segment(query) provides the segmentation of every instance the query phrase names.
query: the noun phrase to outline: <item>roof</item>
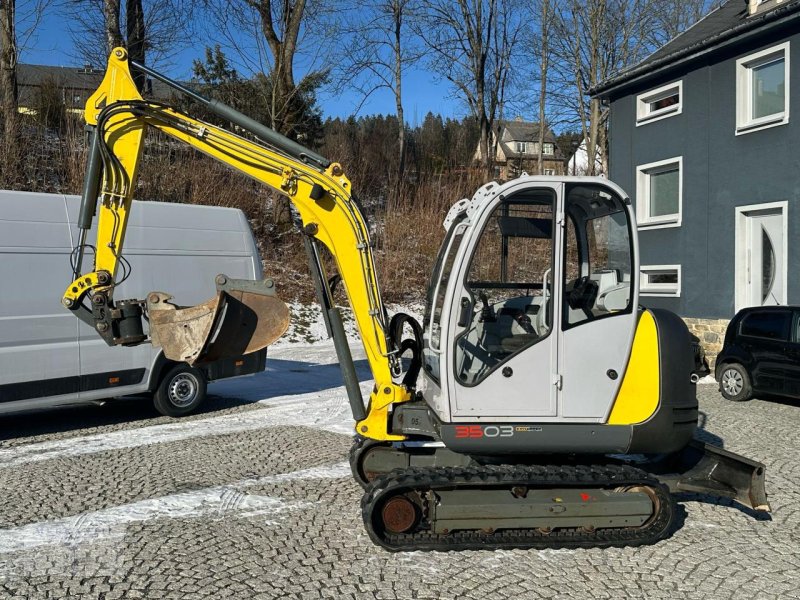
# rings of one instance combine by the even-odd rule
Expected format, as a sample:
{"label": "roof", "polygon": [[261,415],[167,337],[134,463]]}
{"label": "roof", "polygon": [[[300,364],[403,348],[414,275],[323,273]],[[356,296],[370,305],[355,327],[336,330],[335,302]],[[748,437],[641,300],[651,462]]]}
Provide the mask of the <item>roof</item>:
{"label": "roof", "polygon": [[611,77],[589,91],[594,96],[607,96],[621,86],[651,78],[667,68],[693,59],[715,48],[748,35],[759,34],[761,30],[785,24],[795,20],[800,21],[800,0],[790,0],[748,16],[748,6],[746,0],[729,0],[636,65]]}
{"label": "roof", "polygon": [[[500,134],[499,144],[502,148],[504,155],[508,158],[522,157],[529,158],[533,155],[527,153],[523,155],[517,152],[514,142],[538,142],[540,128],[539,123],[526,122],[518,119],[511,121],[499,121],[497,125],[497,130]],[[556,142],[555,135],[549,127],[546,127],[544,138],[545,143],[553,143],[554,151],[552,155],[546,155],[545,160],[563,160],[563,156]]]}
{"label": "roof", "polygon": [[[527,122],[519,120],[511,121],[498,121],[498,131],[506,130],[509,141],[538,141],[540,128],[539,123]],[[545,129],[545,141],[550,142],[555,142],[555,137],[552,131],[548,128]]]}
{"label": "roof", "polygon": [[[20,63],[17,68],[17,83],[19,91],[21,105],[30,104],[34,99],[35,90],[50,80],[61,88],[72,90],[78,93],[69,98],[64,98],[68,105],[83,104],[91,93],[97,89],[102,81],[105,70],[93,68],[89,66],[79,67],[70,67],[26,64]],[[170,94],[170,88],[161,82],[151,80],[152,97],[161,98],[168,98]],[[83,95],[79,92],[88,92]],[[80,100],[73,99],[79,96]]]}

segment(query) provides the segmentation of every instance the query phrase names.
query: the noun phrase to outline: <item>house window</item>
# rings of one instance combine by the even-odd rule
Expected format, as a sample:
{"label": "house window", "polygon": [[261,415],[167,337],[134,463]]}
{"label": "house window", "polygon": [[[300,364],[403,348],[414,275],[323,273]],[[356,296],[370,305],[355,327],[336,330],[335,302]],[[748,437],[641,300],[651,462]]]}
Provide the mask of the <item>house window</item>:
{"label": "house window", "polygon": [[527,146],[526,142],[516,142],[516,152],[519,154],[525,154],[527,150]]}
{"label": "house window", "polygon": [[640,227],[663,226],[679,226],[681,222],[682,192],[682,156],[653,163],[642,165],[637,168],[637,222]]}
{"label": "house window", "polygon": [[789,41],[739,59],[736,64],[737,84],[737,112],[736,133],[740,134],[787,123],[789,119]]}
{"label": "house window", "polygon": [[680,296],[681,284],[681,265],[650,265],[640,267],[641,276],[640,283],[640,294],[648,296]]}
{"label": "house window", "polygon": [[637,126],[679,114],[682,112],[682,81],[678,81],[646,92],[637,96],[636,104],[637,108]]}
{"label": "house window", "polygon": [[543,154],[548,155],[553,155],[554,153],[554,144],[552,143],[544,143],[543,146]]}
{"label": "house window", "polygon": [[544,169],[544,175],[546,175],[550,176],[555,175],[555,171],[552,169]]}

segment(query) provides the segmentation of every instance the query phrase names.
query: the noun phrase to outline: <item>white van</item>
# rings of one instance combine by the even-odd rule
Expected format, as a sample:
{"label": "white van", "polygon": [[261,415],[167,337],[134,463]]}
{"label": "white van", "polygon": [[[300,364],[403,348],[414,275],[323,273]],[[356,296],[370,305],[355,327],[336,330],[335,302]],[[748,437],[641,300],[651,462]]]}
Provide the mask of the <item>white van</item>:
{"label": "white van", "polygon": [[[73,277],[69,257],[78,238],[77,221],[80,197],[24,192],[0,191],[0,414],[74,404],[92,403],[123,395],[152,393],[156,407],[163,415],[180,416],[195,410],[205,397],[206,381],[258,372],[265,369],[266,350],[196,368],[166,360],[159,349],[147,344],[131,347],[108,347],[96,332],[61,305],[61,296]],[[142,298],[150,291],[170,292],[178,304],[191,305],[208,300],[216,294],[214,279],[219,272],[235,278],[261,279],[261,265],[253,235],[243,213],[238,209],[135,201],[127,230],[124,255],[131,265],[131,275],[115,289],[115,299]],[[96,235],[93,229],[86,240],[93,244]],[[89,249],[84,262],[91,266],[92,256]]]}

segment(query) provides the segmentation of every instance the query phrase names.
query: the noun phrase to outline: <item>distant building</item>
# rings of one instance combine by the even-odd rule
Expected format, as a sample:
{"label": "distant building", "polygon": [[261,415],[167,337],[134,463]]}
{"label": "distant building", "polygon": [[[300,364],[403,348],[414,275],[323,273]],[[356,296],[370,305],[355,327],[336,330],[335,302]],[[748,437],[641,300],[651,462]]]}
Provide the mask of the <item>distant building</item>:
{"label": "distant building", "polygon": [[[538,166],[539,140],[539,123],[524,122],[519,118],[513,121],[501,121],[496,124],[496,132],[493,133],[490,145],[496,148],[494,164],[496,176],[502,179],[510,179],[518,176],[523,172],[536,175]],[[560,175],[565,173],[565,158],[557,145],[555,135],[548,127],[545,131],[543,150],[543,174],[550,175]],[[477,162],[482,158],[480,145],[474,155]]]}
{"label": "distant building", "polygon": [[[87,99],[99,86],[103,78],[105,69],[97,69],[88,64],[83,67],[66,67],[25,64],[17,64],[18,103],[20,113],[32,113],[40,103],[42,91],[47,87],[59,89],[62,101],[68,112],[82,113]],[[170,89],[160,82],[148,79],[147,95],[153,98],[165,99],[170,97]]]}
{"label": "distant building", "polygon": [[[800,279],[789,276],[800,262],[800,174],[798,167],[800,121],[797,114],[800,98],[800,0],[730,0],[640,63],[601,84],[592,93],[610,104],[609,158],[610,178],[627,190],[634,201],[637,218],[642,276],[642,304],[671,309],[684,317],[713,356],[720,347],[725,326],[738,309],[749,306],[800,303]],[[784,338],[787,332],[772,332],[767,335]]]}
{"label": "distant building", "polygon": [[[589,164],[589,159],[586,140],[584,139],[579,144],[567,162],[567,175],[587,175],[590,173]],[[602,149],[598,146],[595,151],[595,165],[594,175],[606,177]]]}

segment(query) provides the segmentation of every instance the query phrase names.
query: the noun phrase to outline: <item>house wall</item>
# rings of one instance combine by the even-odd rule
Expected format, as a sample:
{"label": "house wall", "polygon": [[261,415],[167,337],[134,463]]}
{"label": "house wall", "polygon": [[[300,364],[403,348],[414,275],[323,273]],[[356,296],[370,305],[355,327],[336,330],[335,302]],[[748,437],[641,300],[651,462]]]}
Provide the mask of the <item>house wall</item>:
{"label": "house wall", "polygon": [[[686,318],[708,320],[731,319],[735,310],[735,207],[754,204],[788,201],[788,303],[800,304],[800,279],[793,276],[792,266],[800,263],[800,84],[800,33],[786,32],[756,45],[742,46],[711,58],[706,64],[697,65],[689,72],[667,74],[612,101],[610,133],[610,177],[636,199],[636,166],[679,156],[683,156],[683,193],[681,226],[658,229],[639,228],[640,260],[642,265],[681,264],[681,297],[642,296],[641,301],[647,306],[668,308]],[[790,115],[788,124],[736,136],[736,59],[788,40],[790,44]],[[682,114],[637,127],[635,107],[636,94],[683,78]]]}

